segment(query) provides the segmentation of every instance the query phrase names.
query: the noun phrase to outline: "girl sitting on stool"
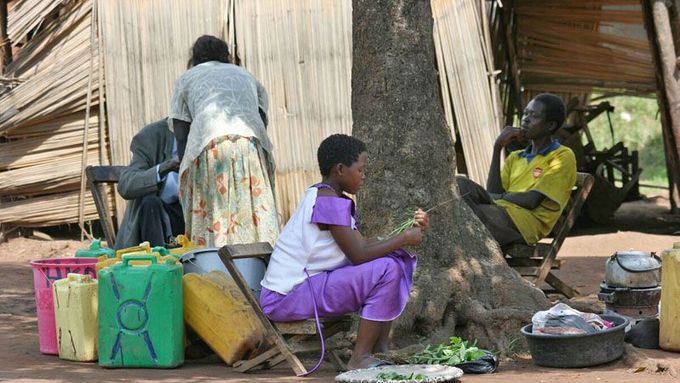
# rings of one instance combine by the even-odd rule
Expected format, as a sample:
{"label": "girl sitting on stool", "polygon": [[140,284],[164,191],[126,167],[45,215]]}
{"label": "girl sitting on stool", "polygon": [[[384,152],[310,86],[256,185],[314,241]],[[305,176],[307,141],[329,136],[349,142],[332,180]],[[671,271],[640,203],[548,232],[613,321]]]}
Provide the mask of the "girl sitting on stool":
{"label": "girl sitting on stool", "polygon": [[426,213],[419,209],[415,213],[415,226],[386,240],[365,239],[357,229],[354,201],[344,194],[356,194],[363,184],[368,156],[364,142],[350,136],[335,133],[321,143],[317,153],[322,182],[310,187],[277,240],[262,286],[260,301],[263,311],[271,320],[279,322],[303,320],[315,317],[315,304],[319,317],[334,317],[358,311],[361,318],[355,347],[348,365],[350,369],[373,367],[385,363],[373,357],[372,353],[388,351],[391,322],[401,314],[408,300],[417,259],[400,247],[420,245],[424,231],[430,227]]}

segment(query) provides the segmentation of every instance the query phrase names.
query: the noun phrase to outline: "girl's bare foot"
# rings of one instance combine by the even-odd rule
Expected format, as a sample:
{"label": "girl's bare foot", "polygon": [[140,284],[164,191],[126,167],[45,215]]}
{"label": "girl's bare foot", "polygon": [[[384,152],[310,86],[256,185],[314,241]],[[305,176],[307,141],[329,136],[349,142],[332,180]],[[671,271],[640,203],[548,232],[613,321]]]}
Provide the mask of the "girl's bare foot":
{"label": "girl's bare foot", "polygon": [[351,370],[363,368],[376,367],[382,365],[389,364],[389,362],[370,356],[372,355],[357,356],[357,359],[353,354],[347,365],[348,369]]}

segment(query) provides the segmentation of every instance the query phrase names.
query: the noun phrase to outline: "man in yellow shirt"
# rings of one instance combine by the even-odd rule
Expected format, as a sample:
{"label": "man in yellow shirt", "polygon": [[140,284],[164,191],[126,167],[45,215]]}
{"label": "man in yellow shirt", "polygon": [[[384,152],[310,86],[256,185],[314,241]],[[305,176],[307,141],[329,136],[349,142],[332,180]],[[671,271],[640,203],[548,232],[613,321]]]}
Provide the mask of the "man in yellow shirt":
{"label": "man in yellow shirt", "polygon": [[[457,177],[457,181],[462,197],[489,230],[501,246],[517,243],[533,244],[549,234],[567,203],[576,180],[576,161],[573,152],[551,137],[562,125],[566,117],[565,106],[560,97],[550,94],[540,94],[530,101],[524,110],[521,122],[521,128],[506,127],[496,139],[486,189],[464,177]],[[526,149],[513,151],[506,159],[502,171],[500,165],[502,149],[514,141],[524,139],[531,141]]]}

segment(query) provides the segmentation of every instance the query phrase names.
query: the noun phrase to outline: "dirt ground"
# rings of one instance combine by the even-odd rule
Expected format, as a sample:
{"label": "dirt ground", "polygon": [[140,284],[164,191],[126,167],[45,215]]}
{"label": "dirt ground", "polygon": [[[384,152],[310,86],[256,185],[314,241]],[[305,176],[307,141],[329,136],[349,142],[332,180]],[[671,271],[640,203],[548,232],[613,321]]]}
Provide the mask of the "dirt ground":
{"label": "dirt ground", "polygon": [[[310,378],[296,378],[284,364],[273,370],[245,375],[233,372],[214,357],[188,362],[182,367],[170,370],[103,369],[92,363],[75,363],[60,360],[56,357],[39,353],[30,259],[71,256],[85,244],[75,240],[22,238],[13,238],[0,245],[0,349],[0,381],[84,381],[113,382],[126,380],[175,382],[194,381],[265,382],[333,382],[335,374],[329,362]],[[626,204],[619,210],[613,222],[605,227],[580,227],[565,242],[559,254],[566,262],[557,273],[563,280],[575,287],[586,297],[579,300],[594,302],[599,283],[603,280],[605,259],[615,251],[633,249],[659,252],[669,247],[680,238],[680,218],[667,215],[668,202],[660,198]],[[598,367],[582,369],[552,369],[534,366],[528,355],[520,355],[514,360],[503,361],[497,373],[477,376],[465,375],[462,382],[675,382],[674,371],[680,372],[680,355],[656,350],[643,352],[630,347],[623,359]],[[666,372],[653,374],[649,372],[659,367]]]}

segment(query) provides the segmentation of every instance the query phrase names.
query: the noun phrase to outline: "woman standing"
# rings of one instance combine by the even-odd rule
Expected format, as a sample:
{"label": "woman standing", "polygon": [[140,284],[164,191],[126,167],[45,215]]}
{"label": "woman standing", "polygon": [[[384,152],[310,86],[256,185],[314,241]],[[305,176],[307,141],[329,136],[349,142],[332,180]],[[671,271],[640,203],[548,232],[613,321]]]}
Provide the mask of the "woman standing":
{"label": "woman standing", "polygon": [[186,233],[193,242],[204,246],[217,247],[230,244],[266,241],[273,245],[279,232],[273,189],[274,185],[274,165],[271,153],[273,147],[266,133],[267,93],[260,83],[246,70],[231,63],[227,44],[221,39],[206,35],[197,39],[192,49],[191,68],[181,75],[175,84],[169,117],[170,125],[176,135],[178,156],[181,162],[179,173],[180,184],[179,193],[186,225]]}

